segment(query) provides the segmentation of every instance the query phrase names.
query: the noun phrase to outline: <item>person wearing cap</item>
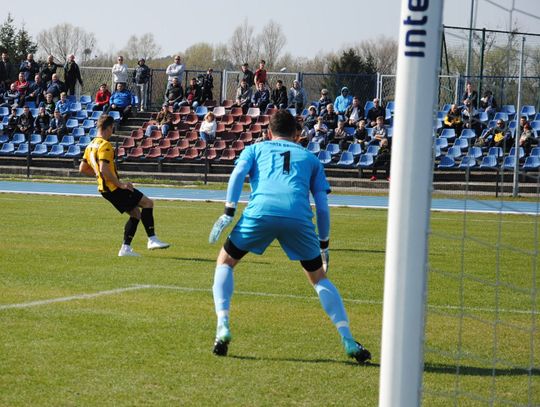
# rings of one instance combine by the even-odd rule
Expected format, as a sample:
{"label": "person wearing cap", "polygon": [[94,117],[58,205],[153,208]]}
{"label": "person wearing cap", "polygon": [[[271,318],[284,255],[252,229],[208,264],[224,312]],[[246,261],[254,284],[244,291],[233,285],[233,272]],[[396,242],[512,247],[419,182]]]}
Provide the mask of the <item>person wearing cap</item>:
{"label": "person wearing cap", "polygon": [[380,105],[380,102],[378,98],[374,98],[373,101],[373,106],[367,113],[368,127],[375,127],[377,124],[377,118],[380,116],[385,117],[386,115],[386,109]]}
{"label": "person wearing cap", "polygon": [[321,95],[319,100],[318,101],[318,110],[317,112],[319,116],[323,116],[326,111],[327,105],[331,103],[332,103],[331,100],[328,95],[329,93],[327,89],[324,87],[321,91]]}
{"label": "person wearing cap", "polygon": [[145,63],[145,58],[140,58],[137,63],[137,67],[133,73],[133,80],[137,88],[140,106],[140,111],[144,112],[147,108],[147,94],[148,84],[150,77],[150,69]]}
{"label": "person wearing cap", "polygon": [[334,108],[337,114],[343,116],[345,113],[347,109],[352,103],[353,98],[352,97],[349,93],[349,89],[345,86],[341,88],[341,94],[337,97],[336,98],[334,102]]}
{"label": "person wearing cap", "polygon": [[168,103],[163,103],[162,108],[158,113],[156,119],[152,121],[150,125],[146,129],[145,134],[146,138],[150,136],[153,130],[160,130],[163,136],[166,137],[169,131],[172,126],[173,116],[168,107]]}
{"label": "person wearing cap", "polygon": [[113,65],[112,70],[113,84],[113,88],[116,89],[116,83],[122,83],[127,84],[128,78],[128,68],[126,64],[124,64],[124,60],[123,56],[118,56],[117,63]]}
{"label": "person wearing cap", "polygon": [[288,96],[289,108],[296,109],[297,116],[301,114],[304,108],[307,103],[307,98],[305,90],[301,86],[299,80],[294,80],[293,85],[289,90]]}

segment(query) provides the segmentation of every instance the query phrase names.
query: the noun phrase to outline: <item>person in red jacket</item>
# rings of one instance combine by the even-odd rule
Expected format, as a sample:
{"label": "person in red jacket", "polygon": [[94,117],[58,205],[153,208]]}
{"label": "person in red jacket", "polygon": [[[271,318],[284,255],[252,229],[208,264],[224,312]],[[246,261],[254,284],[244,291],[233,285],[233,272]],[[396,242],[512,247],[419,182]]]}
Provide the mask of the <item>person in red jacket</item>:
{"label": "person in red jacket", "polygon": [[259,68],[256,71],[254,75],[255,86],[256,85],[260,82],[262,82],[265,86],[266,88],[267,78],[267,72],[265,68],[265,64],[266,64],[265,60],[261,60],[259,64]]}
{"label": "person in red jacket", "polygon": [[95,111],[106,111],[108,108],[111,95],[110,91],[107,88],[107,84],[103,83],[96,94],[95,99],[95,104],[92,110]]}

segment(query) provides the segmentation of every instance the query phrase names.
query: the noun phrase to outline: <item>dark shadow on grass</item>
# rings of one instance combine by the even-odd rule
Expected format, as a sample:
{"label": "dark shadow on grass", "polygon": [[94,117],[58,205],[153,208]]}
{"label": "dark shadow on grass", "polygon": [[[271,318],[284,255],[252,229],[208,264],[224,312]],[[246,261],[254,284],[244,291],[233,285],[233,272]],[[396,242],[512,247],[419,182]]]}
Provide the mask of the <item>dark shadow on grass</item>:
{"label": "dark shadow on grass", "polygon": [[[191,257],[172,257],[173,260],[182,261],[191,261],[196,262],[211,263],[215,263],[216,259],[197,258]],[[250,263],[259,264],[269,265],[273,263],[263,261],[255,261],[251,260],[249,261]]]}
{"label": "dark shadow on grass", "polygon": [[235,359],[253,361],[273,361],[296,362],[301,363],[322,364],[326,363],[337,364],[341,364],[354,366],[377,367],[381,366],[377,363],[368,363],[361,365],[351,360],[322,359],[293,358],[267,357],[261,357],[238,355],[228,355],[227,357]]}
{"label": "dark shadow on grass", "polygon": [[383,254],[385,253],[385,250],[379,249],[358,249],[338,248],[332,247],[329,249],[333,252],[337,252],[335,251],[341,252],[362,253]]}
{"label": "dark shadow on grass", "polygon": [[[493,376],[493,369],[489,368],[485,368],[468,366],[460,366],[458,374],[466,376]],[[425,372],[433,373],[456,374],[457,366],[444,364],[427,364],[423,367]],[[525,369],[513,368],[497,368],[495,371],[495,376],[528,376],[529,372]],[[532,369],[532,376],[540,376],[540,369]]]}

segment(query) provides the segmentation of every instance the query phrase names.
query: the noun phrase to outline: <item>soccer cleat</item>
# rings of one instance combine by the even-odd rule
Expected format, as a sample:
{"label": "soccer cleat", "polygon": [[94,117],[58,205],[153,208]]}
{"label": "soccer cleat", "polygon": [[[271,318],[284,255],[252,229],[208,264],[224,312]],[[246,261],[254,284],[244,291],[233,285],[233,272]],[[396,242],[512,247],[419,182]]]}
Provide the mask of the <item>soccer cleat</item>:
{"label": "soccer cleat", "polygon": [[148,238],[147,248],[150,250],[160,249],[164,249],[169,248],[170,244],[163,242],[162,242],[155,236],[151,236],[153,237]]}
{"label": "soccer cleat", "polygon": [[134,252],[131,246],[129,245],[123,244],[118,254],[119,257],[140,257],[140,255],[138,253]]}
{"label": "soccer cleat", "polygon": [[371,359],[371,353],[366,349],[362,345],[351,338],[343,338],[342,341],[346,352],[349,357],[356,359],[357,362],[362,364]]}
{"label": "soccer cleat", "polygon": [[218,326],[217,331],[215,342],[214,341],[213,353],[218,356],[226,356],[228,351],[228,346],[232,338],[228,324],[226,322]]}

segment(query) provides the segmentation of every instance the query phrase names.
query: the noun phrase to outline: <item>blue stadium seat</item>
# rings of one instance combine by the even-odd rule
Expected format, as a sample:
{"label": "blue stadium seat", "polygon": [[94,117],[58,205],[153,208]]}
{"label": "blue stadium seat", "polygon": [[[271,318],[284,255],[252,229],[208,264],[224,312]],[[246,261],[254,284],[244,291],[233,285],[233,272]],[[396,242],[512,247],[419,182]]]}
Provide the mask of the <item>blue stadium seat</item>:
{"label": "blue stadium seat", "polygon": [[353,136],[355,132],[355,128],[353,127],[345,127],[344,129],[345,133],[348,133],[346,134]]}
{"label": "blue stadium seat", "polygon": [[441,110],[445,112],[448,112],[451,108],[451,104],[444,104]]}
{"label": "blue stadium seat", "polygon": [[501,112],[503,112],[507,113],[510,118],[512,118],[515,116],[516,112],[515,106],[513,105],[502,105],[501,110]]}
{"label": "blue stadium seat", "polygon": [[92,102],[92,99],[90,95],[81,95],[79,101],[82,106],[86,106],[87,104]]}
{"label": "blue stadium seat", "polygon": [[70,146],[76,143],[73,136],[69,135],[64,135],[59,145],[63,146]]}
{"label": "blue stadium seat", "polygon": [[474,130],[470,129],[463,129],[461,134],[460,137],[460,138],[465,139],[472,139],[476,138],[476,134]]}
{"label": "blue stadium seat", "polygon": [[470,147],[467,153],[467,156],[474,157],[472,158],[478,159],[482,157],[483,155],[481,147],[473,146],[474,147]]}
{"label": "blue stadium seat", "polygon": [[76,101],[71,103],[69,108],[70,112],[75,113],[82,110],[82,107],[80,102],[79,102]]}
{"label": "blue stadium seat", "polygon": [[367,134],[369,138],[370,139],[374,138],[373,137],[374,128],[370,127],[371,128],[366,128]]}
{"label": "blue stadium seat", "polygon": [[[111,116],[114,120],[116,122],[120,121],[121,117],[120,112],[112,110],[109,112],[109,116]],[[93,117],[92,118],[93,120]]]}
{"label": "blue stadium seat", "polygon": [[532,148],[531,153],[530,151],[530,156],[535,156],[540,157],[540,147],[536,147]]}
{"label": "blue stadium seat", "polygon": [[442,155],[442,151],[440,147],[439,146],[435,146],[434,151],[435,158],[439,159]]}
{"label": "blue stadium seat", "polygon": [[31,156],[37,157],[41,157],[47,154],[48,150],[47,146],[44,144],[37,144],[34,149],[31,153]]}
{"label": "blue stadium seat", "polygon": [[331,143],[327,145],[326,150],[327,151],[333,156],[338,154],[340,152],[340,148],[338,144],[332,143]]}
{"label": "blue stadium seat", "polygon": [[453,146],[460,148],[461,150],[465,150],[468,149],[469,145],[469,144],[468,140],[461,137],[458,137],[454,142]]}
{"label": "blue stadium seat", "polygon": [[75,103],[76,101],[77,103],[77,99],[75,95],[67,95],[67,99],[70,103],[71,104]]}
{"label": "blue stadium seat", "polygon": [[439,169],[448,169],[455,168],[456,164],[456,163],[453,157],[448,155],[444,156],[443,156],[438,166]]}
{"label": "blue stadium seat", "polygon": [[441,138],[454,139],[456,136],[455,130],[454,129],[446,128],[444,129],[443,129],[440,135]]}
{"label": "blue stadium seat", "polygon": [[9,142],[5,143],[4,143],[0,149],[0,155],[12,155],[15,150],[15,147],[13,143]]}
{"label": "blue stadium seat", "polygon": [[64,155],[64,157],[69,158],[79,158],[81,155],[81,151],[79,146],[77,145],[70,145],[67,152]]}
{"label": "blue stadium seat", "polygon": [[369,111],[374,105],[375,104],[371,101],[366,101],[364,108],[365,112],[365,116],[367,119],[367,114]]}
{"label": "blue stadium seat", "polygon": [[479,119],[482,123],[486,123],[490,120],[489,119],[487,112],[483,111],[478,113],[478,121]]}
{"label": "blue stadium seat", "polygon": [[87,131],[96,126],[94,121],[90,119],[86,119],[82,124],[82,126],[83,130]]}
{"label": "blue stadium seat", "polygon": [[509,130],[513,132],[514,132],[517,126],[517,122],[514,120],[510,121],[507,125]]}
{"label": "blue stadium seat", "polygon": [[90,117],[89,118],[95,121],[97,121],[103,113],[102,111],[93,111]]}
{"label": "blue stadium seat", "polygon": [[35,109],[37,106],[36,107],[36,102],[34,101],[26,101],[25,104],[27,106],[31,109]]}
{"label": "blue stadium seat", "polygon": [[492,128],[496,126],[496,120],[490,120],[487,125],[488,128]]}
{"label": "blue stadium seat", "polygon": [[502,119],[505,123],[506,122],[509,120],[508,114],[504,112],[496,112],[494,118],[495,121],[500,120]]}
{"label": "blue stadium seat", "polygon": [[71,129],[75,128],[79,126],[78,120],[76,119],[68,119],[66,122],[66,126],[68,130],[73,130]]}
{"label": "blue stadium seat", "polygon": [[22,115],[23,113],[23,108],[16,108],[16,116],[18,117]]}
{"label": "blue stadium seat", "polygon": [[13,134],[11,142],[15,145],[18,145],[25,142],[26,140],[26,138],[24,134],[22,133],[17,133]]}
{"label": "blue stadium seat", "polygon": [[198,117],[201,121],[208,112],[208,108],[205,106],[198,106],[195,111],[195,113]]}
{"label": "blue stadium seat", "polygon": [[78,110],[80,111],[76,111],[73,115],[72,113],[71,118],[77,119],[78,121],[82,121],[86,120],[88,116],[88,112],[85,110]]}
{"label": "blue stadium seat", "polygon": [[388,138],[392,138],[393,136],[393,127],[387,127],[387,136]]}
{"label": "blue stadium seat", "polygon": [[71,135],[77,138],[84,135],[85,133],[84,129],[81,127],[77,127],[72,129]]}
{"label": "blue stadium seat", "polygon": [[332,160],[331,156],[329,152],[325,150],[321,150],[318,155],[318,158],[320,162],[324,165],[325,165],[329,164]]}
{"label": "blue stadium seat", "polygon": [[33,118],[36,118],[37,117],[39,113],[39,109],[35,108],[31,108],[29,109],[31,114]]}
{"label": "blue stadium seat", "polygon": [[453,146],[449,148],[447,152],[447,156],[451,157],[454,159],[460,158],[462,154],[461,148],[458,146]]}
{"label": "blue stadium seat", "polygon": [[474,157],[470,156],[464,156],[459,166],[460,169],[474,168],[477,165],[476,160]]}
{"label": "blue stadium seat", "polygon": [[352,157],[357,157],[362,153],[362,149],[361,144],[356,143],[354,144],[350,144],[347,151],[348,151],[354,156]]}
{"label": "blue stadium seat", "polygon": [[378,155],[379,147],[378,145],[370,145],[367,147],[366,154],[368,154],[374,156]]}
{"label": "blue stadium seat", "polygon": [[81,136],[77,144],[81,149],[82,149],[86,148],[89,143],[91,142],[91,138],[88,136],[83,136],[85,135]]}
{"label": "blue stadium seat", "polygon": [[9,139],[8,135],[4,134],[0,134],[0,143],[5,143],[9,141]]}
{"label": "blue stadium seat", "polygon": [[373,159],[373,155],[369,154],[361,154],[358,161],[357,166],[360,168],[371,168],[373,165],[374,160]]}
{"label": "blue stadium seat", "polygon": [[503,157],[504,153],[502,148],[500,147],[490,147],[488,151],[488,155],[491,156],[495,156],[493,157],[498,158]]}
{"label": "blue stadium seat", "polygon": [[482,161],[480,165],[480,169],[493,169],[498,170],[498,166],[497,157],[494,155],[487,155],[482,158]]}
{"label": "blue stadium seat", "polygon": [[511,155],[504,157],[504,159],[501,167],[504,169],[509,170],[514,170],[515,162],[515,156],[509,156]]}
{"label": "blue stadium seat", "polygon": [[354,159],[353,154],[347,151],[344,151],[341,155],[341,156],[338,162],[337,161],[337,166],[344,167],[351,167],[354,163]]}
{"label": "blue stadium seat", "polygon": [[53,134],[48,134],[43,142],[44,145],[51,146],[57,144],[58,144],[58,139],[57,135]]}
{"label": "blue stadium seat", "polygon": [[316,142],[309,142],[307,147],[308,151],[312,152],[313,154],[317,154],[319,153],[321,149],[320,148],[320,144]]}
{"label": "blue stadium seat", "polygon": [[386,110],[387,109],[393,114],[395,110],[395,101],[389,101],[386,106]]}
{"label": "blue stadium seat", "polygon": [[536,114],[534,118],[535,121],[540,121],[540,112]]}
{"label": "blue stadium seat", "polygon": [[29,149],[28,148],[28,143],[24,142],[26,143],[19,144],[19,145],[16,151],[15,149],[14,155],[19,156],[27,156],[28,154]]}
{"label": "blue stadium seat", "polygon": [[0,117],[9,116],[9,108],[7,107],[0,107]]}
{"label": "blue stadium seat", "polygon": [[437,114],[437,119],[441,120],[445,120],[444,119],[446,115],[446,112],[442,111],[438,111]]}
{"label": "blue stadium seat", "polygon": [[139,100],[139,99],[138,95],[133,94],[132,97],[131,102],[132,106],[134,106],[138,107],[140,105]]}
{"label": "blue stadium seat", "polygon": [[538,156],[530,156],[526,158],[523,166],[523,170],[527,171],[531,171],[540,169],[540,157]]}
{"label": "blue stadium seat", "polygon": [[[525,156],[525,152],[523,147],[519,147],[518,154],[518,158],[521,159]],[[511,156],[515,156],[515,147],[512,147],[510,150],[508,155]]]}
{"label": "blue stadium seat", "polygon": [[524,105],[521,109],[520,115],[523,116],[527,116],[529,120],[530,119],[534,117],[536,113],[535,107],[531,105]]}
{"label": "blue stadium seat", "polygon": [[64,149],[62,145],[57,144],[52,146],[50,151],[46,154],[46,156],[51,157],[61,157],[64,153]]}
{"label": "blue stadium seat", "polygon": [[93,128],[91,128],[88,133],[88,136],[93,137],[95,137],[97,134],[97,128],[95,127]]}
{"label": "blue stadium seat", "polygon": [[540,122],[539,120],[535,120],[530,122],[531,126],[532,129],[536,131],[540,131]]}
{"label": "blue stadium seat", "polygon": [[30,142],[31,146],[34,145],[40,144],[42,142],[42,138],[40,134],[31,134],[30,138]]}

